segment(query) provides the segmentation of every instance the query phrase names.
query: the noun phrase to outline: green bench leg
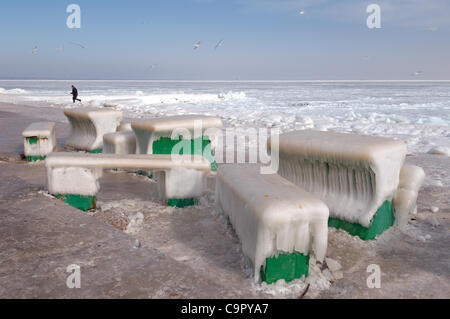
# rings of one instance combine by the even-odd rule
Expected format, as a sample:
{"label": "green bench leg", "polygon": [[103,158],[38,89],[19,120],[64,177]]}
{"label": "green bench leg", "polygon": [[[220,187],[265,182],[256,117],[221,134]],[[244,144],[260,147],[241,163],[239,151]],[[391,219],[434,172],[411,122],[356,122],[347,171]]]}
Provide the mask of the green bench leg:
{"label": "green bench leg", "polygon": [[46,156],[27,156],[27,161],[30,162],[44,161],[46,158]]}
{"label": "green bench leg", "polygon": [[188,199],[168,199],[168,205],[172,207],[182,208],[195,205],[195,200],[192,198]]}
{"label": "green bench leg", "polygon": [[63,201],[71,206],[83,211],[87,211],[96,208],[96,196],[86,196],[78,195],[66,194],[64,195],[56,195],[57,198]]}
{"label": "green bench leg", "polygon": [[298,252],[296,252],[289,254],[280,254],[276,257],[267,258],[266,263],[265,270],[262,266],[260,272],[261,280],[269,284],[277,281],[278,280],[283,279],[287,282],[300,278],[304,275],[306,277],[309,272],[309,255],[304,255]]}
{"label": "green bench leg", "polygon": [[97,149],[96,149],[89,152],[89,153],[94,154],[99,154],[103,153],[103,149],[101,148]]}
{"label": "green bench leg", "polygon": [[394,210],[392,202],[386,201],[382,205],[377,211],[371,223],[370,227],[364,227],[361,225],[356,223],[352,223],[335,218],[329,218],[328,222],[328,226],[333,228],[342,229],[346,231],[350,234],[354,236],[358,236],[364,240],[371,240],[382,233],[393,225],[395,219],[394,214]]}

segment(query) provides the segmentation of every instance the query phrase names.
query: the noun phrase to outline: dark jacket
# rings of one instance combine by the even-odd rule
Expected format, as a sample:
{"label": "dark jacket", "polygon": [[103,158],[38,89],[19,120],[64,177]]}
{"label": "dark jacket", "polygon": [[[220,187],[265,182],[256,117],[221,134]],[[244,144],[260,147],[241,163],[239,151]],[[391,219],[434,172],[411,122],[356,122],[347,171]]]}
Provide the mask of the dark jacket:
{"label": "dark jacket", "polygon": [[76,97],[78,96],[78,92],[76,88],[74,88],[76,87],[72,88],[72,93],[71,94],[75,97]]}

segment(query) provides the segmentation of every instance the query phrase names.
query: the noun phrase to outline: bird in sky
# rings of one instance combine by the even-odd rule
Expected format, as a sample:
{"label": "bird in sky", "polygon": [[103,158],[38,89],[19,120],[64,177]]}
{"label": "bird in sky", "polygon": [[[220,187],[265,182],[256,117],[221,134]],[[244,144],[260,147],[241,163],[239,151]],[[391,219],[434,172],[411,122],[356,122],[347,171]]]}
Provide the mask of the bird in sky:
{"label": "bird in sky", "polygon": [[31,52],[33,55],[37,53],[38,52],[38,48],[36,45],[32,50]]}
{"label": "bird in sky", "polygon": [[214,49],[216,50],[217,48],[222,46],[224,40],[223,39],[219,41],[216,45]]}
{"label": "bird in sky", "polygon": [[416,71],[412,73],[411,76],[418,76],[422,74],[424,72],[420,71]]}
{"label": "bird in sky", "polygon": [[194,46],[193,50],[194,49],[195,50],[199,48],[201,43],[199,40]]}
{"label": "bird in sky", "polygon": [[151,70],[157,67],[159,65],[157,64],[154,64],[150,65],[147,69],[147,70]]}
{"label": "bird in sky", "polygon": [[63,48],[62,46],[58,47],[55,49],[59,52],[62,52]]}
{"label": "bird in sky", "polygon": [[299,9],[300,16],[301,15],[305,15],[306,13],[303,9]]}
{"label": "bird in sky", "polygon": [[428,30],[433,31],[437,31],[438,29],[439,28],[435,26],[432,26],[428,27]]}
{"label": "bird in sky", "polygon": [[78,46],[84,49],[85,47],[82,45],[78,43],[72,42],[70,42],[70,44]]}

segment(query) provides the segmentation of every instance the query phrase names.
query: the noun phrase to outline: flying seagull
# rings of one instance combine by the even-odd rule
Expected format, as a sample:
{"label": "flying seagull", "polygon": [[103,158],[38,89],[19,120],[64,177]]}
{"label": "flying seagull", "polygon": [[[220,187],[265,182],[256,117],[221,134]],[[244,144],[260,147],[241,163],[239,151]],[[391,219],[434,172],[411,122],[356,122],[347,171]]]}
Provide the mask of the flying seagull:
{"label": "flying seagull", "polygon": [[305,15],[306,13],[304,10],[300,9],[299,10],[300,15]]}
{"label": "flying seagull", "polygon": [[216,45],[214,49],[216,50],[217,48],[222,46],[224,40],[223,39],[219,41]]}
{"label": "flying seagull", "polygon": [[69,43],[80,47],[84,49],[85,47],[82,45],[78,43],[72,42]]}
{"label": "flying seagull", "polygon": [[195,50],[199,48],[201,43],[199,40],[194,46],[193,50],[194,49]]}
{"label": "flying seagull", "polygon": [[151,65],[146,69],[149,70],[150,70],[155,68],[159,65],[157,64],[153,64]]}
{"label": "flying seagull", "polygon": [[32,49],[31,53],[34,54],[36,54],[38,51],[38,47],[36,46]]}
{"label": "flying seagull", "polygon": [[411,76],[418,76],[422,74],[424,72],[420,71],[416,71],[412,73]]}

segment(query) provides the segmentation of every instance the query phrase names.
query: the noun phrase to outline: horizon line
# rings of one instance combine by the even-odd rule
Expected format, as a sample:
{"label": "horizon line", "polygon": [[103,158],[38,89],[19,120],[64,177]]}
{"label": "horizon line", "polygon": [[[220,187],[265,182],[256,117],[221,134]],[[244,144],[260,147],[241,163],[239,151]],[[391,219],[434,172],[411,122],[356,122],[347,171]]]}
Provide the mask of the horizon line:
{"label": "horizon line", "polygon": [[96,82],[94,81],[115,82],[182,82],[450,82],[450,79],[414,79],[416,80],[408,79],[342,79],[336,80],[338,79],[304,80],[278,80],[274,79],[254,80],[247,79],[225,80],[186,80],[188,79],[181,80],[173,79],[157,80],[153,79],[149,80],[139,79],[35,79],[25,78],[21,79],[15,78],[14,79],[0,78],[0,81],[68,81],[75,81],[79,82],[84,81],[89,81]]}

